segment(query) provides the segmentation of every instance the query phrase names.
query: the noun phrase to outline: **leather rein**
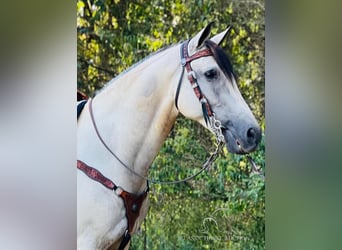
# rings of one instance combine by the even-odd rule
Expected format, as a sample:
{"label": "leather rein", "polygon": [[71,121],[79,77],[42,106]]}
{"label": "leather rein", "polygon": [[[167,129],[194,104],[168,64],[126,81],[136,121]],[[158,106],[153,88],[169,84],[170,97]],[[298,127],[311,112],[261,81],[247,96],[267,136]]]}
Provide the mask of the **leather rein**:
{"label": "leather rein", "polygon": [[[103,145],[120,164],[133,174],[147,181],[147,186],[144,192],[138,195],[130,193],[124,190],[109,179],[104,176],[96,169],[77,159],[77,168],[93,180],[98,182],[115,193],[122,198],[125,207],[128,226],[125,232],[119,247],[119,250],[124,249],[130,240],[136,220],[140,214],[140,210],[149,190],[149,183],[168,184],[176,184],[188,181],[196,177],[206,169],[209,168],[218,156],[220,151],[224,145],[224,136],[222,135],[221,122],[215,118],[215,114],[212,110],[207,99],[201,90],[197,82],[196,74],[192,69],[190,63],[194,60],[207,56],[212,56],[212,52],[208,49],[202,50],[189,57],[188,52],[188,41],[186,41],[181,44],[180,48],[182,72],[177,87],[175,99],[175,105],[178,110],[178,98],[184,73],[184,69],[186,69],[188,74],[188,79],[192,87],[195,94],[202,106],[203,116],[207,125],[213,131],[216,136],[217,141],[215,151],[211,154],[198,172],[184,179],[173,181],[160,181],[149,178],[138,173],[125,164],[111,149],[105,142],[98,130],[94,117],[92,105],[92,99],[89,99],[89,111],[92,123],[97,136]],[[85,101],[79,104],[77,110],[79,115],[86,103]]]}
{"label": "leather rein", "polygon": [[[147,181],[147,186],[145,191],[138,195],[130,193],[124,190],[109,179],[101,174],[97,169],[89,166],[85,163],[77,159],[77,168],[85,174],[91,179],[98,182],[118,195],[123,200],[128,224],[119,247],[119,250],[121,250],[125,248],[130,240],[136,220],[139,216],[140,210],[149,190],[149,182],[163,184],[175,184],[185,182],[194,178],[206,169],[210,167],[217,157],[224,144],[224,139],[221,128],[221,122],[215,118],[215,114],[212,110],[207,99],[203,94],[197,82],[196,75],[191,67],[190,62],[205,56],[212,56],[212,52],[208,49],[202,50],[189,57],[188,52],[188,41],[181,44],[181,60],[182,72],[178,83],[175,100],[175,104],[178,111],[178,98],[184,73],[184,69],[186,69],[188,73],[188,78],[195,94],[202,106],[203,116],[206,123],[216,135],[217,143],[215,151],[211,154],[198,172],[182,180],[170,181],[160,181],[151,179],[138,173],[125,164],[111,149],[103,139],[98,129],[94,118],[94,114],[92,104],[93,99],[90,98],[88,103],[89,111],[92,123],[97,136],[103,145],[117,161],[131,173]],[[85,100],[78,105],[77,109],[78,117],[86,103]]]}
{"label": "leather rein", "polygon": [[203,171],[211,166],[218,156],[220,151],[224,145],[224,137],[222,134],[221,126],[221,122],[215,118],[215,113],[212,111],[208,101],[204,94],[202,92],[199,85],[198,85],[195,73],[192,69],[190,63],[191,62],[202,57],[208,56],[212,56],[211,50],[207,49],[203,50],[196,53],[189,58],[187,50],[188,45],[188,41],[186,41],[181,44],[180,55],[181,53],[181,60],[182,72],[178,84],[175,99],[175,105],[178,110],[178,98],[184,73],[184,68],[186,68],[188,75],[188,79],[193,89],[196,96],[199,100],[202,106],[203,115],[207,124],[216,136],[217,141],[216,145],[216,149],[210,155],[197,173],[183,179],[174,181],[161,181],[149,178],[135,171],[122,161],[112,150],[106,143],[102,137],[97,127],[94,117],[92,105],[92,98],[89,99],[89,111],[92,123],[97,136],[103,145],[114,158],[126,169],[133,174],[151,183],[162,184],[169,184],[167,185],[177,184],[188,181],[194,178],[203,172]]}

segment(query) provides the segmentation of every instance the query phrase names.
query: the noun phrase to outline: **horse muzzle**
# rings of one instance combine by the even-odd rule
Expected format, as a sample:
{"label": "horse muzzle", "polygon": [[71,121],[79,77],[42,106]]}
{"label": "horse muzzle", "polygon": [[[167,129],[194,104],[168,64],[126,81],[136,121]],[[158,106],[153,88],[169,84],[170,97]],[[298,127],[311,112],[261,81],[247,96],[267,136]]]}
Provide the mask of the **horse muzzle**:
{"label": "horse muzzle", "polygon": [[222,132],[224,136],[226,142],[226,146],[229,152],[237,154],[246,154],[254,151],[257,147],[261,140],[261,130],[259,126],[250,126],[245,129],[236,130],[233,126],[223,126],[222,128]]}

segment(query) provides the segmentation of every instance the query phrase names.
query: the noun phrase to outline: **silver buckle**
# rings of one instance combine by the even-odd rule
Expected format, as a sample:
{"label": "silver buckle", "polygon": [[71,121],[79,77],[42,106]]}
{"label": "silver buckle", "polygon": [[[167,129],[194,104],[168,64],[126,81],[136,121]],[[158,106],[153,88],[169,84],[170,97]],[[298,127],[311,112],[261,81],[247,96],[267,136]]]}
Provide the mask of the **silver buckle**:
{"label": "silver buckle", "polygon": [[186,59],[185,58],[181,58],[181,65],[183,68],[186,64]]}
{"label": "silver buckle", "polygon": [[196,81],[192,86],[193,89],[197,87],[198,87],[198,85]]}
{"label": "silver buckle", "polygon": [[196,78],[197,80],[196,75],[194,71],[189,71],[188,73],[188,77],[192,76],[195,80]]}
{"label": "silver buckle", "polygon": [[114,193],[115,193],[119,196],[122,194],[123,190],[119,185],[115,191],[114,189]]}

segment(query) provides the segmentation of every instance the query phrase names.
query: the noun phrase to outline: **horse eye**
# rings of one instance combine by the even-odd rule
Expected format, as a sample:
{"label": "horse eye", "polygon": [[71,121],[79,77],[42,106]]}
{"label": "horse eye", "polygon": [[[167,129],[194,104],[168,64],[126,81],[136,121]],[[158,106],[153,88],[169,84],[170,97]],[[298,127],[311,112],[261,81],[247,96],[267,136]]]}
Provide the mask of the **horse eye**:
{"label": "horse eye", "polygon": [[211,70],[206,71],[204,74],[206,78],[210,80],[213,79],[217,78],[217,74],[218,74],[216,70],[215,69],[211,69]]}

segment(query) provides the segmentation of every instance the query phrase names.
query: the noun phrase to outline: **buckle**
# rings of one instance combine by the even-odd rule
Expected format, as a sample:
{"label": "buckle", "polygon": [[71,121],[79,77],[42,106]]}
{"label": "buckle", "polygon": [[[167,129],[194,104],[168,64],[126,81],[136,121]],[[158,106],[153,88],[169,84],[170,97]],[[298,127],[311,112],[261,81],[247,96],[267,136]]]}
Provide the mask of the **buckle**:
{"label": "buckle", "polygon": [[194,89],[198,87],[197,81],[196,83],[195,81],[193,85],[192,83],[192,88]]}
{"label": "buckle", "polygon": [[115,194],[117,194],[119,196],[122,194],[123,190],[119,185],[115,190],[113,190]]}
{"label": "buckle", "polygon": [[187,63],[185,58],[183,58],[185,57],[181,58],[181,65],[183,68],[186,64]]}
{"label": "buckle", "polygon": [[200,100],[201,105],[202,104],[204,104],[208,103],[206,98],[203,96]]}
{"label": "buckle", "polygon": [[188,72],[188,77],[192,77],[191,76],[195,79],[197,79],[196,76],[195,72],[193,70]]}

